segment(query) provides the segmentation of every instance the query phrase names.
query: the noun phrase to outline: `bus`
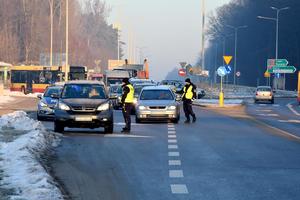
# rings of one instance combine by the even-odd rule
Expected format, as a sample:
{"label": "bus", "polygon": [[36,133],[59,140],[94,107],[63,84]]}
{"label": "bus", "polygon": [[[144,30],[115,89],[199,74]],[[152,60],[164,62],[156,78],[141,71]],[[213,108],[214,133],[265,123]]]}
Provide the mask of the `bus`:
{"label": "bus", "polygon": [[50,85],[60,81],[62,75],[61,68],[62,67],[56,66],[49,67],[43,66],[12,66],[11,69],[11,83],[10,90],[13,91],[19,91],[25,93],[25,94],[30,93],[42,93],[45,91],[46,87]]}
{"label": "bus", "polygon": [[87,80],[87,67],[85,66],[70,66],[69,76],[69,80]]}

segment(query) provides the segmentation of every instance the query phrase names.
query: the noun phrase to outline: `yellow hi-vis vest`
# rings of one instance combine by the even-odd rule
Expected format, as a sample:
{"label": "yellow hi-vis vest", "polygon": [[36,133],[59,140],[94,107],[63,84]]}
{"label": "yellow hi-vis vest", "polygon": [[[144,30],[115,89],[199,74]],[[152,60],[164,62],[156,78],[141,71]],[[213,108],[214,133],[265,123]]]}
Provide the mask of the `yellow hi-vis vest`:
{"label": "yellow hi-vis vest", "polygon": [[[185,86],[183,90],[184,92],[182,97],[185,97],[187,99],[192,99],[193,97],[193,86],[191,85],[187,86]],[[188,90],[187,88],[188,86]]]}
{"label": "yellow hi-vis vest", "polygon": [[133,103],[134,101],[134,89],[132,85],[130,84],[126,85],[126,87],[128,87],[130,91],[129,92],[127,95],[126,100],[125,98],[125,103]]}

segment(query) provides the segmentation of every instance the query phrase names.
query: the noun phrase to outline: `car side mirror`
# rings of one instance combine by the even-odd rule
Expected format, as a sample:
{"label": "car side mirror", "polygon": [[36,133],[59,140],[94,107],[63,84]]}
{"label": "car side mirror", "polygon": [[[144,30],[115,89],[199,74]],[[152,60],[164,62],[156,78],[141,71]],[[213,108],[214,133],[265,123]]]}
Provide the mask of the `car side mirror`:
{"label": "car side mirror", "polygon": [[177,95],[176,97],[176,101],[181,101],[182,99],[180,95]]}
{"label": "car side mirror", "polygon": [[109,99],[116,99],[117,97],[117,95],[109,95]]}
{"label": "car side mirror", "polygon": [[37,97],[37,98],[42,99],[42,94],[38,94]]}
{"label": "car side mirror", "polygon": [[51,95],[51,98],[55,99],[59,99],[59,94],[54,93],[54,94]]}

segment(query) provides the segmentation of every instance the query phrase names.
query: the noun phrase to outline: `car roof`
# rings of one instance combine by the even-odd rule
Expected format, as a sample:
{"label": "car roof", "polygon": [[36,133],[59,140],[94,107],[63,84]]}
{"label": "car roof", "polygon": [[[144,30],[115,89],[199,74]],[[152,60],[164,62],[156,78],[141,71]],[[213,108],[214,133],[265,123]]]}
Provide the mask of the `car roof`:
{"label": "car roof", "polygon": [[270,88],[271,90],[271,87],[269,86],[257,86],[257,88]]}
{"label": "car roof", "polygon": [[149,82],[143,82],[141,83],[136,83],[132,85],[134,86],[156,86],[156,84]]}
{"label": "car roof", "polygon": [[51,85],[47,87],[47,89],[50,88],[55,88],[59,89],[63,88],[63,85]]}
{"label": "car roof", "polygon": [[92,80],[72,80],[74,81],[69,81],[64,84],[96,84],[105,85],[104,82],[100,81]]}
{"label": "car roof", "polygon": [[159,86],[147,86],[142,89],[144,90],[170,90],[171,91],[169,86],[161,85],[157,85]]}

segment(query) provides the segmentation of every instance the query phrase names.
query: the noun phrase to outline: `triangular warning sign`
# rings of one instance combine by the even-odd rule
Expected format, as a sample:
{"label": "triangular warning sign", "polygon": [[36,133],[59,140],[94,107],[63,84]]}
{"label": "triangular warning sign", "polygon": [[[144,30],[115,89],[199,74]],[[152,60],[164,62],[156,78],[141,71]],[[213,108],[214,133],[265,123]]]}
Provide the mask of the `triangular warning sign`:
{"label": "triangular warning sign", "polygon": [[232,57],[233,56],[223,56],[224,62],[225,60],[226,65],[229,65],[230,61],[231,63]]}

